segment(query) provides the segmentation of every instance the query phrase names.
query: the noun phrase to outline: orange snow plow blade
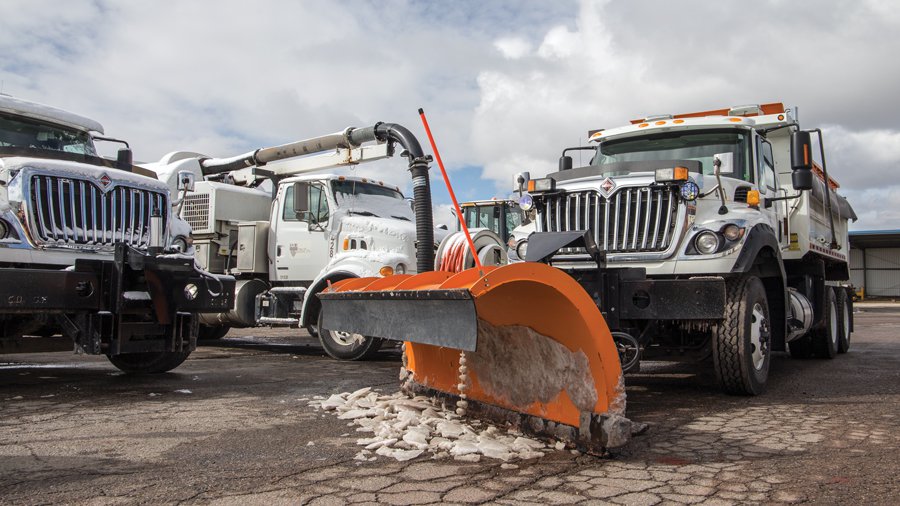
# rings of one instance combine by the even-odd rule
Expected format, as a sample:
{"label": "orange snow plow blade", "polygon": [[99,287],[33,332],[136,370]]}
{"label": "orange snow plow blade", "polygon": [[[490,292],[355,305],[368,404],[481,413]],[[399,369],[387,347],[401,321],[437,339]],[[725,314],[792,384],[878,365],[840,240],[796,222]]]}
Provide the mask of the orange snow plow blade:
{"label": "orange snow plow blade", "polygon": [[321,294],[324,328],[404,341],[408,374],[404,389],[467,401],[461,405],[468,415],[512,423],[524,431],[562,438],[594,451],[624,445],[632,433],[631,423],[624,418],[625,394],[618,353],[608,327],[593,300],[576,281],[562,271],[540,263],[527,262],[452,273],[440,271],[375,278],[354,279],[338,282]]}

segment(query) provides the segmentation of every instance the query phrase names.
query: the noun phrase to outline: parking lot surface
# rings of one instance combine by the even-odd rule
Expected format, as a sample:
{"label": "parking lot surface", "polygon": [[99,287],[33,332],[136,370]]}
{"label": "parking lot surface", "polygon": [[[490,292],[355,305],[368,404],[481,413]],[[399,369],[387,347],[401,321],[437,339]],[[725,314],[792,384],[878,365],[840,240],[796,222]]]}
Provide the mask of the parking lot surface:
{"label": "parking lot surface", "polygon": [[374,461],[356,461],[358,433],[343,420],[308,407],[308,399],[372,386],[387,394],[398,390],[399,351],[384,350],[375,361],[358,363],[331,361],[314,340],[299,330],[256,329],[233,332],[224,339],[204,345],[173,373],[149,377],[123,376],[102,358],[60,353],[4,356],[0,358],[0,500],[6,504],[82,503],[86,504],[183,503],[214,504],[339,504],[375,502],[390,504],[470,503],[527,504],[740,504],[745,503],[896,504],[900,495],[900,306],[860,306],[851,351],[832,360],[794,360],[782,353],[773,362],[768,393],[759,397],[730,397],[718,392],[707,365],[655,363],[626,378],[629,418],[650,424],[650,430],[610,459],[556,450],[538,459],[509,463],[488,459],[473,463],[423,456],[405,463],[381,457]]}

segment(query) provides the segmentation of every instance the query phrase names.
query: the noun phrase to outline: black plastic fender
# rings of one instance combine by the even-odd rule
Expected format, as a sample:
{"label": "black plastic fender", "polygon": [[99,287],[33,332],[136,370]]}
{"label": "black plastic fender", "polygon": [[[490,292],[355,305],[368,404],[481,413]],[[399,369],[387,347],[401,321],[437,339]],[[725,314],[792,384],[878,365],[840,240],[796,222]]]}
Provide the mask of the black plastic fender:
{"label": "black plastic fender", "polygon": [[[787,312],[787,278],[783,260],[780,253],[780,246],[775,232],[769,225],[760,223],[752,227],[748,233],[740,253],[732,269],[732,273],[737,274],[753,273],[761,278],[769,295],[769,308],[773,338],[773,349],[780,351],[785,349],[784,341],[786,336]],[[767,262],[760,264],[756,261],[764,250],[771,251],[773,262]],[[778,295],[780,300],[774,301],[772,295]]]}

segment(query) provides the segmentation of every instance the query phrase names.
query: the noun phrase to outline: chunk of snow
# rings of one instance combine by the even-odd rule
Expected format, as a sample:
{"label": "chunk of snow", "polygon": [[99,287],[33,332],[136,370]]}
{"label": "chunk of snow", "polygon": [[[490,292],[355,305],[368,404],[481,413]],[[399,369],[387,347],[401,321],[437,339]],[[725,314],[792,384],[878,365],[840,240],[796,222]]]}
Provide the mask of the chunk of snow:
{"label": "chunk of snow", "polygon": [[367,433],[372,435],[355,439],[356,444],[365,448],[353,458],[359,461],[369,461],[375,458],[372,454],[401,461],[415,459],[427,451],[435,458],[453,458],[466,462],[477,462],[484,457],[504,461],[523,460],[544,457],[542,450],[548,447],[545,443],[521,436],[519,432],[507,431],[492,425],[486,425],[474,420],[464,421],[452,411],[437,402],[423,396],[409,397],[399,392],[388,395],[380,394],[367,387],[351,393],[334,394],[328,397],[316,396],[307,402],[309,406],[326,411],[356,427],[355,433]]}

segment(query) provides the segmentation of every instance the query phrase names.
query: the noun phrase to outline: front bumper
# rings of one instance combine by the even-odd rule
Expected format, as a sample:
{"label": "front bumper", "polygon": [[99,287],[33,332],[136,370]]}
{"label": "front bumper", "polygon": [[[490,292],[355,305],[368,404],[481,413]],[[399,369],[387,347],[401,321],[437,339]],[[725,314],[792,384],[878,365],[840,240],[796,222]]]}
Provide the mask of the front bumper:
{"label": "front bumper", "polygon": [[0,268],[0,314],[38,315],[45,314],[86,352],[114,354],[147,351],[183,351],[192,349],[196,346],[197,313],[223,311],[231,308],[235,282],[231,276],[217,276],[197,270],[192,257],[175,255],[156,256],[145,254],[126,245],[118,244],[113,259],[78,259],[73,270],[27,269]]}
{"label": "front bumper", "polygon": [[716,276],[682,279],[666,279],[646,278],[646,270],[638,268],[607,268],[594,270],[569,272],[588,292],[598,305],[610,328],[614,330],[621,328],[622,321],[633,320],[711,320],[723,318],[725,305],[725,278]]}

